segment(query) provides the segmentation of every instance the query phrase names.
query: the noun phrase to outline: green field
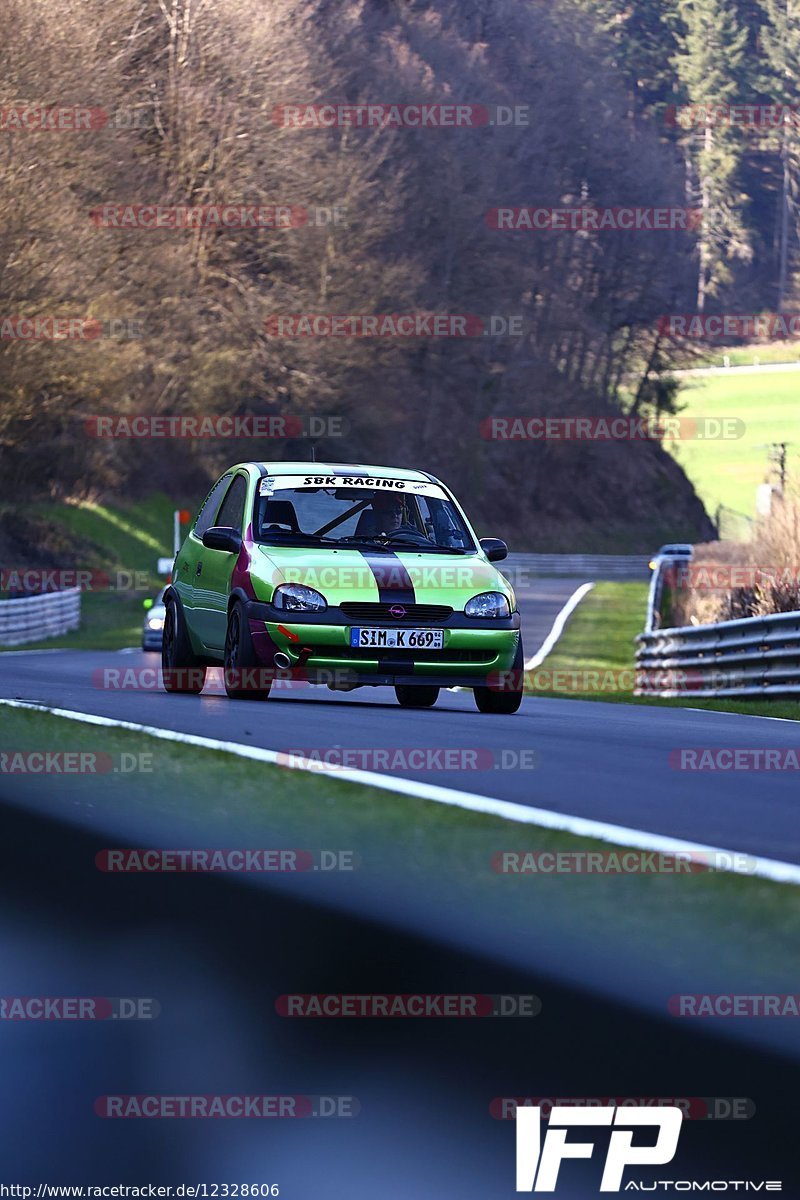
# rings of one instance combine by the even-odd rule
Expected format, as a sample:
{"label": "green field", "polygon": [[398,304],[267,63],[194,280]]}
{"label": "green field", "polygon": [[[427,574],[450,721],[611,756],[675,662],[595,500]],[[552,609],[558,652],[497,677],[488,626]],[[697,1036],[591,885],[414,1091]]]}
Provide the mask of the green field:
{"label": "green field", "polygon": [[793,340],[781,340],[770,342],[749,344],[740,346],[718,346],[700,355],[694,362],[696,366],[724,367],[726,356],[731,366],[746,366],[781,363],[794,363],[800,361],[800,342]]}
{"label": "green field", "polygon": [[734,417],[743,421],[746,427],[743,438],[735,440],[665,442],[692,481],[709,514],[713,517],[720,503],[748,515],[754,515],[756,486],[766,480],[768,451],[765,443],[788,441],[787,466],[791,475],[800,475],[800,373],[754,373],[684,379],[679,399],[681,417]]}

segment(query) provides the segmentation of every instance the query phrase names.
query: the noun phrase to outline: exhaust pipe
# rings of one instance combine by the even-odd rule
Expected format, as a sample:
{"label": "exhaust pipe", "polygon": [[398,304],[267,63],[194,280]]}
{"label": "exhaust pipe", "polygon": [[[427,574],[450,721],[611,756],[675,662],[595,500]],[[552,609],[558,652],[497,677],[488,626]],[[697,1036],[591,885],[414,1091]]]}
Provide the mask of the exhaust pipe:
{"label": "exhaust pipe", "polygon": [[285,652],[279,651],[274,654],[273,661],[275,667],[281,670],[286,670],[290,668],[292,664],[289,656]]}

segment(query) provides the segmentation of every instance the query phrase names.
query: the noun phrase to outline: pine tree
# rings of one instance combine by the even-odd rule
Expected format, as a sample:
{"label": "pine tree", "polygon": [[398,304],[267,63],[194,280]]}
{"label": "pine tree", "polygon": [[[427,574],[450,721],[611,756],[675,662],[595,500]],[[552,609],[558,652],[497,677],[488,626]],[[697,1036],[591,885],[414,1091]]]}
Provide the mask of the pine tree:
{"label": "pine tree", "polygon": [[676,0],[662,0],[656,4],[651,0],[575,0],[611,41],[610,64],[621,73],[636,111],[649,110],[659,104],[667,104],[672,92],[672,76],[670,60],[676,49],[675,28],[677,21]]}
{"label": "pine tree", "polygon": [[742,97],[747,69],[745,58],[748,30],[739,26],[735,12],[728,0],[680,0],[679,9],[682,27],[677,34],[679,50],[672,60],[687,102],[705,108],[705,117],[700,126],[691,130],[684,139],[690,191],[699,198],[702,215],[699,242],[697,305],[702,312],[707,298],[716,294],[721,285],[730,281],[731,274],[727,264],[733,258],[749,258],[749,241],[742,217],[743,196],[738,192],[738,171],[743,154],[744,139],[741,131],[723,123],[715,123],[709,111],[713,106],[734,102]]}
{"label": "pine tree", "polygon": [[800,188],[800,131],[794,123],[800,110],[800,0],[761,0],[768,20],[761,34],[762,51],[769,73],[770,92],[778,103],[794,108],[794,120],[786,118],[781,129],[782,184],[779,211],[779,254],[778,307],[779,311],[784,307],[788,284],[791,237],[797,239],[800,222],[800,209],[798,205],[798,192]]}

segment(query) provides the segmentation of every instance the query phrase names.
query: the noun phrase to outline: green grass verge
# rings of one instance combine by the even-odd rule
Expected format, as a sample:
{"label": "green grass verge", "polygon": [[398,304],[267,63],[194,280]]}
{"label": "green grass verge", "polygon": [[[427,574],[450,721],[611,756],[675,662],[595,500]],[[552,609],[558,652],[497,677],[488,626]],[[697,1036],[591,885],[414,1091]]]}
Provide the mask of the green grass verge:
{"label": "green grass verge", "polygon": [[[681,418],[715,417],[741,419],[746,427],[740,439],[669,441],[663,443],[684,469],[709,513],[714,514],[719,504],[723,504],[747,515],[754,516],[756,487],[766,479],[769,442],[794,441],[791,431],[796,422],[798,388],[800,380],[796,374],[754,374],[685,379],[680,394]],[[787,465],[796,475],[800,462],[800,444],[788,447]]]}
{"label": "green grass verge", "polygon": [[[647,875],[503,874],[492,869],[492,856],[501,851],[610,851],[611,845],[319,776],[248,761],[232,755],[166,742],[129,731],[94,727],[41,713],[2,708],[3,748],[97,751],[112,755],[151,755],[145,771],[41,779],[27,783],[26,802],[108,831],[107,847],[118,845],[113,830],[135,818],[152,832],[160,818],[184,834],[177,847],[248,847],[353,850],[357,869],[336,883],[359,911],[370,911],[370,897],[390,898],[394,914],[434,912],[485,938],[510,935],[526,961],[547,968],[536,950],[555,935],[564,947],[596,957],[599,948],[623,961],[686,979],[690,966],[697,977],[710,967],[723,973],[729,991],[740,974],[751,989],[756,983],[779,990],[800,967],[800,946],[796,934],[800,912],[800,889],[752,877],[709,872]],[[0,779],[0,795],[22,778]],[[473,790],[481,792],[481,772],[477,772]],[[240,740],[249,737],[245,719]]]}
{"label": "green grass verge", "polygon": [[[800,704],[793,701],[717,700],[695,698],[688,692],[686,698],[665,700],[648,697],[634,697],[632,688],[635,659],[635,638],[644,628],[648,584],[633,582],[602,582],[596,584],[575,610],[553,652],[537,671],[532,672],[528,687],[529,693],[578,699],[677,707],[687,707],[796,720],[800,719]],[[596,676],[587,678],[587,672],[594,672]]]}

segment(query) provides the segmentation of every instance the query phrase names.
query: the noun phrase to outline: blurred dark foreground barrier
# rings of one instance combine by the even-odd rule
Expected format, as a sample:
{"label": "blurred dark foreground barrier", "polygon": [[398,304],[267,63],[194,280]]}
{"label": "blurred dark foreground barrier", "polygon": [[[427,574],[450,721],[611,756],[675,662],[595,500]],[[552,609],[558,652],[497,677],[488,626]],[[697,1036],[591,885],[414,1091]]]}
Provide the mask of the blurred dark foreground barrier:
{"label": "blurred dark foreground barrier", "polygon": [[[0,1101],[4,1129],[3,1182],[82,1184],[277,1183],[284,1196],[346,1195],[355,1199],[514,1197],[514,1121],[494,1119],[491,1104],[501,1096],[748,1097],[754,1106],[747,1121],[685,1121],[675,1161],[665,1168],[636,1171],[636,1179],[783,1179],[785,1195],[797,1195],[796,1113],[781,1058],[710,1036],[700,1022],[670,1023],[562,986],[542,974],[501,965],[486,954],[467,953],[392,925],[343,913],[230,875],[110,875],[95,868],[103,836],[12,806],[2,808],[0,952],[5,993],[21,996],[147,996],[159,1004],[156,1020],[14,1022],[0,1025],[4,1065]],[[275,1007],[283,993],[535,993],[543,1003],[536,1020],[284,1020]],[[186,1096],[255,1097],[348,1098],[330,1120],[202,1119],[203,1106],[186,1107]],[[107,1097],[162,1097],[143,1111],[195,1111],[195,1119],[100,1120],[96,1106]],[[566,1198],[596,1194],[605,1147],[601,1140],[591,1161],[564,1163],[557,1191]]]}

